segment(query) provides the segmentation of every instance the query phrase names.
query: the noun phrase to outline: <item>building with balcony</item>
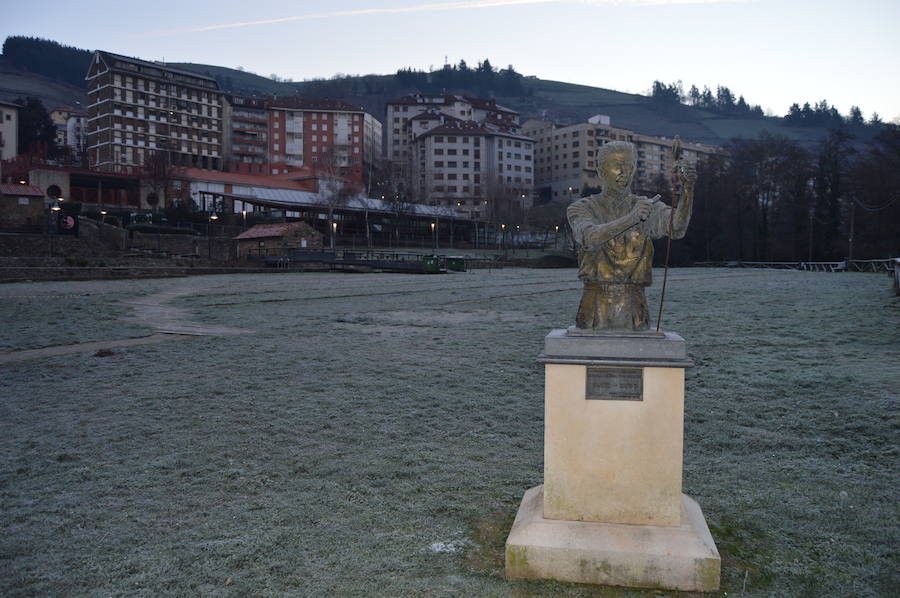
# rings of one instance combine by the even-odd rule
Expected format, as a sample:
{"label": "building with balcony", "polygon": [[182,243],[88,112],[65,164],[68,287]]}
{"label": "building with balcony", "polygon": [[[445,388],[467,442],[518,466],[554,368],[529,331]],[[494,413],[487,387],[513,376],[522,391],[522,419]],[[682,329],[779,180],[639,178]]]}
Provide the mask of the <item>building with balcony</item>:
{"label": "building with balcony", "polygon": [[272,98],[267,101],[269,124],[268,154],[270,174],[279,175],[303,168],[308,168],[327,175],[342,177],[358,188],[362,188],[368,178],[367,174],[379,167],[382,143],[381,123],[362,108],[339,100],[298,98]]}
{"label": "building with balcony", "polygon": [[[408,123],[420,115],[441,115],[454,119],[479,122],[491,121],[516,133],[519,123],[519,113],[497,104],[495,100],[486,100],[467,96],[443,94],[420,94],[416,93],[391,100],[386,104],[385,137],[385,156],[395,169],[401,171],[406,168],[411,155],[409,145],[411,141],[410,132],[404,130]],[[417,135],[425,132],[427,123],[435,120],[429,117],[426,121],[419,120],[411,133]]]}
{"label": "building with balcony", "polygon": [[410,163],[410,193],[419,203],[454,208],[471,219],[496,221],[504,216],[512,216],[515,211],[530,208],[533,189],[533,143],[531,139],[511,132],[505,128],[484,122],[446,118],[439,125],[411,138],[409,145],[412,156]]}
{"label": "building with balcony", "polygon": [[269,115],[265,100],[261,98],[253,98],[230,95],[225,97],[225,115],[224,142],[227,170],[234,172],[265,174],[269,171],[268,149],[269,131]]}
{"label": "building with balcony", "polygon": [[87,148],[91,167],[101,170],[114,171],[142,166],[151,154],[162,152],[170,165],[220,170],[223,165],[223,95],[214,78],[156,63],[100,51],[94,53],[86,78],[88,89],[88,137]]}
{"label": "building with balcony", "polygon": [[[660,190],[659,176],[670,176],[673,166],[672,149],[673,139],[644,135],[612,126],[609,117],[597,114],[586,122],[562,126],[546,120],[532,119],[523,123],[523,133],[535,140],[535,184],[538,204],[553,200],[570,200],[582,197],[584,187],[600,187],[600,180],[597,174],[596,152],[599,147],[610,141],[626,141],[634,144],[637,160],[633,188],[642,193],[656,193]],[[719,153],[721,149],[714,146],[683,142],[684,160],[693,163],[705,156]]]}

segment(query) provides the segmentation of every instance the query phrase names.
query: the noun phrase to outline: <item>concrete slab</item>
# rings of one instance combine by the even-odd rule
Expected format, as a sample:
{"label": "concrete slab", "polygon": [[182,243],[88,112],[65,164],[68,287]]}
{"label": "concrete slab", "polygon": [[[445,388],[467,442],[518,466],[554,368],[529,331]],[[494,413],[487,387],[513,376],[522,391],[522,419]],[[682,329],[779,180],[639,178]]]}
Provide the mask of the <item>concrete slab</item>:
{"label": "concrete slab", "polygon": [[543,486],[536,486],[525,493],[506,545],[506,575],[508,579],[554,579],[568,582],[708,592],[719,588],[721,561],[700,508],[690,497],[683,495],[681,525],[676,527],[619,524],[545,519],[543,515]]}
{"label": "concrete slab", "polygon": [[689,367],[694,364],[687,355],[685,340],[675,332],[616,334],[583,334],[574,329],[557,329],[551,331],[545,338],[544,352],[538,357],[539,361],[547,363],[590,363],[598,365],[615,362],[646,367]]}

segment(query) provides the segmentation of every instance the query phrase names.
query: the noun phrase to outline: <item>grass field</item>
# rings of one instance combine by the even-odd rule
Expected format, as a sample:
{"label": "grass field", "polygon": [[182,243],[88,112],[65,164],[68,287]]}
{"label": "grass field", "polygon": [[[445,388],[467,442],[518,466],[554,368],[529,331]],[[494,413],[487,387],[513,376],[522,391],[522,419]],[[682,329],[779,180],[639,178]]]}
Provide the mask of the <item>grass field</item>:
{"label": "grass field", "polygon": [[[0,351],[153,334],[153,310],[136,316],[133,301],[166,301],[192,323],[253,330],[248,335],[210,336],[116,349],[106,358],[85,353],[0,364],[0,512],[0,596],[333,596],[646,597],[681,595],[547,582],[506,582],[502,576],[503,543],[524,490],[542,482],[543,372],[535,360],[547,331],[571,324],[580,289],[572,270],[506,269],[440,276],[296,274],[213,276],[176,279],[7,284],[0,287]],[[898,415],[900,302],[882,275],[681,268],[671,273],[664,328],[683,334],[697,366],[687,372],[684,490],[699,501],[723,557],[723,588],[716,596],[894,597],[898,580]],[[653,306],[658,285],[648,293]]]}

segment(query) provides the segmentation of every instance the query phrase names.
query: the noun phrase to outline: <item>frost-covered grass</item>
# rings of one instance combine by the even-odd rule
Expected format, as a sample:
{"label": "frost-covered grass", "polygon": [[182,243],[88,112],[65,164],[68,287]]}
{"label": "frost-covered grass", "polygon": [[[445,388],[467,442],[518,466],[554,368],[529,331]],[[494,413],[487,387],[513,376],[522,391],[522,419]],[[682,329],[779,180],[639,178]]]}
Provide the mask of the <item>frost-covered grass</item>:
{"label": "frost-covered grass", "polygon": [[[76,318],[48,328],[44,308],[15,314],[15,328],[0,335],[6,347],[129,336],[147,327],[131,318],[119,300],[176,289],[192,291],[174,303],[193,311],[196,320],[257,331],[243,336],[211,337],[115,350],[110,358],[85,354],[1,365],[0,594],[7,596],[85,595],[350,596],[668,596],[671,592],[642,592],[545,582],[506,582],[502,577],[502,547],[521,495],[542,480],[543,372],[534,360],[549,329],[570,325],[580,290],[572,270],[494,270],[442,276],[293,274],[216,276],[150,281],[3,285],[3,295],[92,292],[83,305],[111,310],[101,334]],[[722,589],[730,596],[892,596],[897,588],[898,465],[896,457],[900,306],[885,278],[877,275],[700,269],[671,271],[664,328],[681,332],[697,365],[687,373],[684,487],[702,506],[724,560]]]}

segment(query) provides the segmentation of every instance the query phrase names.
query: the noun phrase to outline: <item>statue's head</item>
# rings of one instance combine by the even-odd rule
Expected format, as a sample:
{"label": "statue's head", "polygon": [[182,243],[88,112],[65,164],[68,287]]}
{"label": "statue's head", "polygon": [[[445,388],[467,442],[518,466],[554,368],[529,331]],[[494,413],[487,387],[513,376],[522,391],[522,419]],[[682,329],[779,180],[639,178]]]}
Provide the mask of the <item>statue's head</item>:
{"label": "statue's head", "polygon": [[597,152],[597,171],[604,188],[623,191],[629,189],[633,178],[636,166],[636,158],[633,144],[622,141],[612,141],[601,146]]}

